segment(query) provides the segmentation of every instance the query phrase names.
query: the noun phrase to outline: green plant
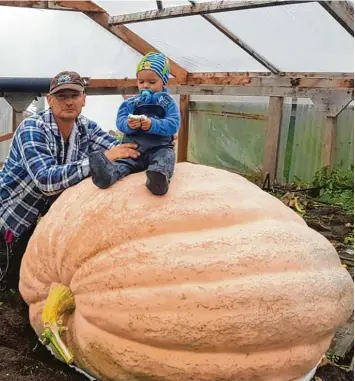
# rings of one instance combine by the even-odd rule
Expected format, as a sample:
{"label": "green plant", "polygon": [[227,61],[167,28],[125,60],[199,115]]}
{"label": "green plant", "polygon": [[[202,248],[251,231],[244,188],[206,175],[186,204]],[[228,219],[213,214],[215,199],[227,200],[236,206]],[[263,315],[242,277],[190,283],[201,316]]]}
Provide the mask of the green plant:
{"label": "green plant", "polygon": [[354,237],[353,235],[349,235],[344,238],[344,243],[347,245],[354,245]]}
{"label": "green plant", "polygon": [[295,176],[294,177],[294,183],[295,189],[296,189],[308,188],[310,184],[305,181],[300,179],[299,177]]}
{"label": "green plant", "polygon": [[351,169],[346,170],[342,168],[334,168],[330,174],[326,173],[328,169],[324,168],[316,173],[313,181],[313,185],[320,188],[320,193],[319,200],[342,206],[347,213],[354,213],[354,168],[352,165]]}

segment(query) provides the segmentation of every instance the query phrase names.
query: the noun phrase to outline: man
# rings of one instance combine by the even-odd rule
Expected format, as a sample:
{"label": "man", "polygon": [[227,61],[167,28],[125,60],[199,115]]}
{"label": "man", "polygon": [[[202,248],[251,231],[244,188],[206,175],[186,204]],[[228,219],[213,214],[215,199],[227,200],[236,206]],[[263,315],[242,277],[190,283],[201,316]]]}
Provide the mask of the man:
{"label": "man", "polygon": [[88,155],[94,151],[101,150],[109,160],[113,160],[125,158],[136,158],[140,155],[135,144],[120,144],[118,140],[106,133],[94,122],[89,120],[80,114],[85,104],[85,86],[84,82],[78,73],[66,71],[60,73],[53,78],[50,85],[50,91],[47,98],[50,109],[29,117],[22,122],[16,131],[11,146],[9,155],[0,173],[0,289],[18,287],[20,263],[28,242],[35,228],[38,218],[46,213],[51,205],[61,192],[78,183],[90,175]]}

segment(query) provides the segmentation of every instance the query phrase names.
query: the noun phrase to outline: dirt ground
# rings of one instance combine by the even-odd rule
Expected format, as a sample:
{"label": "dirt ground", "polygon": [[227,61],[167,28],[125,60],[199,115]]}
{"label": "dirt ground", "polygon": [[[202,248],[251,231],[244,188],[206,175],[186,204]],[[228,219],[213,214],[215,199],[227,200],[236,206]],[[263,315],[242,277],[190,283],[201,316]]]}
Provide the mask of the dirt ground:
{"label": "dirt ground", "polygon": [[[39,342],[37,337],[28,323],[27,307],[18,294],[8,292],[0,294],[0,381],[36,381],[40,380],[51,381],[84,381],[88,379],[54,358]],[[337,250],[344,264],[346,264],[349,271],[353,276],[353,246],[345,244],[346,239],[353,231],[353,217],[343,213],[341,209],[315,203],[307,202],[307,212],[304,218],[310,226],[324,235],[331,241]],[[353,371],[348,372],[338,367],[329,364],[318,368],[314,381],[354,381]],[[349,366],[352,356],[350,352],[348,358]]]}

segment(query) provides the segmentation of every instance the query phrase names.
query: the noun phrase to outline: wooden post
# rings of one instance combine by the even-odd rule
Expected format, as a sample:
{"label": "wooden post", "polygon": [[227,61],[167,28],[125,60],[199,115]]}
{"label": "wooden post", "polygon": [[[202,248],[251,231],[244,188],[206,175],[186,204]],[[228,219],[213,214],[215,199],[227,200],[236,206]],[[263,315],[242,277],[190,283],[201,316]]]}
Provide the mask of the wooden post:
{"label": "wooden post", "polygon": [[279,148],[280,134],[282,118],[283,103],[284,97],[279,97],[271,96],[269,99],[269,107],[267,125],[265,141],[264,149],[264,153],[263,172],[270,174],[270,180],[273,182],[276,178],[277,168],[277,164]]}
{"label": "wooden post", "polygon": [[17,128],[25,118],[22,111],[20,112],[16,111],[13,107],[13,113],[12,122],[13,120],[12,127],[12,131],[15,132]]}
{"label": "wooden post", "polygon": [[177,150],[178,148],[177,162],[186,162],[187,160],[188,141],[189,129],[189,105],[190,95],[180,95],[180,106],[181,124],[178,135],[178,145]]}
{"label": "wooden post", "polygon": [[323,167],[327,168],[330,173],[334,166],[335,156],[335,145],[336,127],[336,123],[337,117],[326,116],[326,120],[324,137],[323,146]]}

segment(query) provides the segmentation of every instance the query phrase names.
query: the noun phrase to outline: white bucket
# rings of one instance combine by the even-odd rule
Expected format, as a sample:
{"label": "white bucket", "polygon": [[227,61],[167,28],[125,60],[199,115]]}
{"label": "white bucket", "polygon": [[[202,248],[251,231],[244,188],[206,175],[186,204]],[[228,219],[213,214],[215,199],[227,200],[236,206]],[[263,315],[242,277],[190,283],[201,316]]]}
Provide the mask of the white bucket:
{"label": "white bucket", "polygon": [[[304,376],[300,378],[295,379],[289,381],[311,381],[311,380],[315,374],[317,369],[318,363],[316,367],[309,372],[309,373]],[[68,365],[73,368],[80,373],[81,373],[89,379],[89,380],[94,381],[100,381],[95,378],[94,378],[87,373],[85,372],[81,369],[75,366],[71,365]]]}
{"label": "white bucket", "polygon": [[[321,361],[321,359],[314,368],[308,373],[304,376],[303,377],[291,380],[289,381],[311,381],[311,380],[315,374],[318,366]],[[85,376],[91,381],[101,381],[93,377],[85,371],[80,368],[73,365],[69,365],[69,366]],[[47,345],[47,349],[54,355],[50,347],[48,346]]]}

